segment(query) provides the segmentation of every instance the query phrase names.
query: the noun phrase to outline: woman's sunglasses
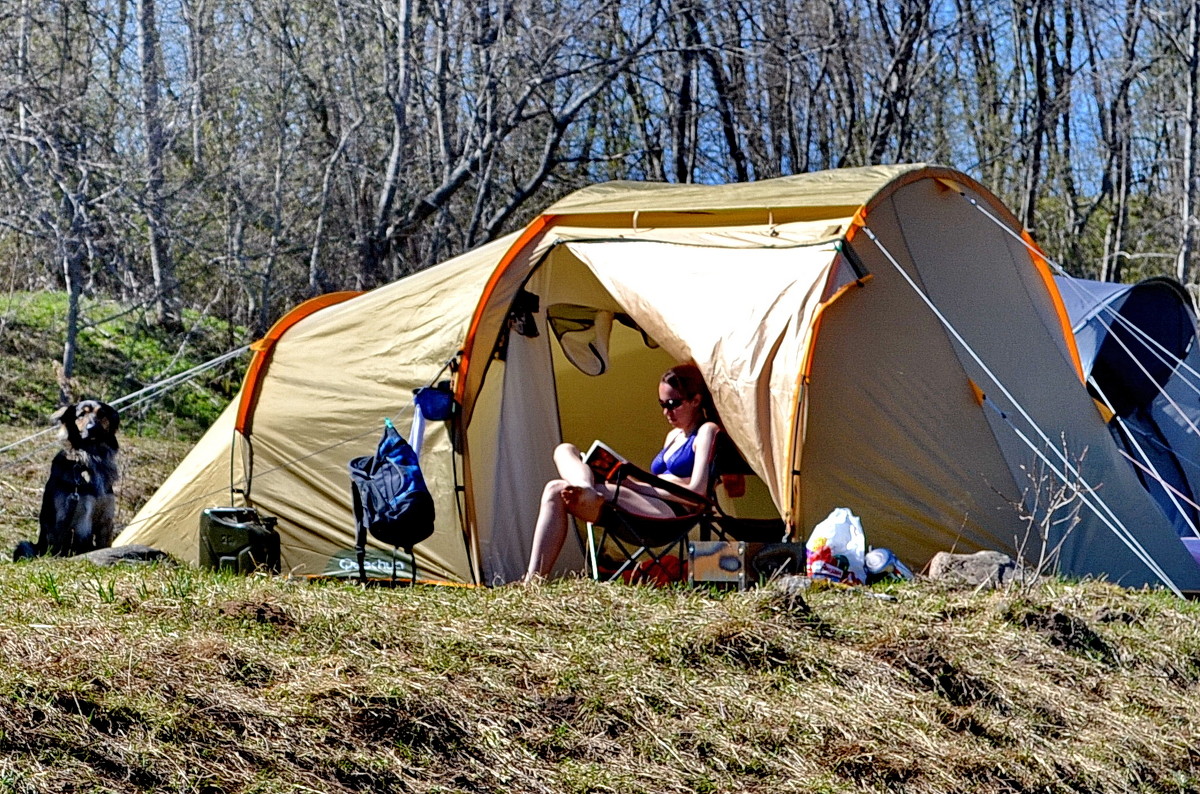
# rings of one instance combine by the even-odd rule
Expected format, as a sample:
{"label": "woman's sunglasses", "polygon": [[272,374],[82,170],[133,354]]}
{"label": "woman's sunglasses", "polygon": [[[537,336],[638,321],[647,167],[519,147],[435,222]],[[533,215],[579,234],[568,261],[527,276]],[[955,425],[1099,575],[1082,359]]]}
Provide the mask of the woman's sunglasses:
{"label": "woman's sunglasses", "polygon": [[674,410],[679,408],[686,400],[678,398],[674,398],[666,400],[659,400],[660,407],[665,410]]}

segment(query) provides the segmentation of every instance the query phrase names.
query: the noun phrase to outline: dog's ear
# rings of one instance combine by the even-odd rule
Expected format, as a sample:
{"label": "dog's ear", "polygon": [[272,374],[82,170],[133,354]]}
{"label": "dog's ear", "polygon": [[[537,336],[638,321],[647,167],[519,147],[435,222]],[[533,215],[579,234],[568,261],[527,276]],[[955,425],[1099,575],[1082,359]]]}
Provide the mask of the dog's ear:
{"label": "dog's ear", "polygon": [[110,434],[115,435],[119,429],[120,423],[120,414],[116,409],[106,403],[100,403],[99,417],[100,421]]}
{"label": "dog's ear", "polygon": [[73,403],[62,407],[55,411],[51,416],[51,422],[66,424],[73,421],[76,416],[76,405]]}

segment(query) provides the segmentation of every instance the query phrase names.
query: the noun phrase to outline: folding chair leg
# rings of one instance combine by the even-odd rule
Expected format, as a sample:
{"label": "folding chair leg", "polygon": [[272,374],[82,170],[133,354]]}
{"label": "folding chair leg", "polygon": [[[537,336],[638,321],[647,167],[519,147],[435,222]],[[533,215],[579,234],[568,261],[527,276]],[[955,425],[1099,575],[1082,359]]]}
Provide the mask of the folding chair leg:
{"label": "folding chair leg", "polygon": [[589,573],[593,580],[609,582],[616,580],[639,559],[648,552],[648,547],[642,546],[631,552],[620,541],[616,541],[621,547],[626,557],[625,561],[610,575],[606,578],[602,579],[599,567],[599,547],[603,540],[597,540],[597,532],[605,533],[604,529],[590,522],[586,523],[587,546],[587,564],[590,569]]}
{"label": "folding chair leg", "polygon": [[594,581],[599,581],[600,576],[598,566],[596,537],[595,536],[596,528],[593,523],[587,522],[586,527],[588,564],[590,568],[590,574]]}
{"label": "folding chair leg", "polygon": [[599,567],[598,550],[601,541],[597,541],[597,531],[604,532],[603,528],[588,521],[586,525],[587,545],[587,562],[590,576],[596,581],[614,581],[641,555],[646,551],[645,546],[630,554],[626,553],[627,559],[615,572],[606,579],[602,580]]}

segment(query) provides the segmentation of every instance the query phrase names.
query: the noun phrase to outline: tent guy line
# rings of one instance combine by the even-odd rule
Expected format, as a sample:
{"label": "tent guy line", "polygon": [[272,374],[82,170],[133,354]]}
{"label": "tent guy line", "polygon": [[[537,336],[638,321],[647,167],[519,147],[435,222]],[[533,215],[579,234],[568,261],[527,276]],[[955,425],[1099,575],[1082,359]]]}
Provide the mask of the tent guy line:
{"label": "tent guy line", "polygon": [[[1134,436],[1133,430],[1114,410],[1114,418],[1128,436],[1130,442],[1147,465],[1138,465],[1140,469],[1150,471],[1151,476],[1160,483],[1166,482],[1156,466],[1151,461],[1150,456]],[[1200,537],[1200,533],[1192,519],[1176,498],[1175,488],[1166,488],[1166,493],[1180,515],[1184,522],[1196,537]],[[1088,378],[1086,382],[1092,385],[1108,409],[1112,411],[1112,403],[1094,378]],[[1122,450],[1123,455],[1129,458],[1129,453]],[[1159,390],[1159,394],[1165,395],[1164,390]]]}
{"label": "tent guy line", "polygon": [[[1181,591],[1130,531],[1114,514],[1111,507],[1086,480],[1070,461],[1065,454],[1049,441],[1035,423],[1029,422],[1036,429],[1046,445],[1056,451],[1068,470],[1077,478],[1073,483],[1032,440],[1012,422],[1006,413],[990,398],[984,395],[982,403],[996,414],[1022,443],[1035,454],[1065,486],[1072,489],[1106,527],[1165,584],[1179,597],[1184,597]],[[1092,503],[1091,498],[1104,508],[1103,513]],[[1005,387],[997,382],[998,387],[1003,391]],[[1014,405],[1021,411],[1020,405],[1014,401]]]}
{"label": "tent guy line", "polygon": [[1182,493],[1159,475],[1152,469],[1146,467],[1127,452],[1119,449],[1119,453],[1127,459],[1134,465],[1141,469],[1156,480],[1164,489],[1170,491],[1189,505],[1194,508],[1200,511],[1200,505]]}
{"label": "tent guy line", "polygon": [[[193,379],[203,372],[218,366],[250,349],[251,345],[244,345],[183,372],[176,374],[131,393],[109,401],[110,405],[117,407],[136,397],[142,396],[142,398],[128,407],[136,407],[154,398],[167,391]],[[0,448],[0,453],[4,453],[47,434],[57,432],[57,427],[51,426]],[[48,445],[35,450],[34,454],[54,445]],[[15,463],[25,459],[21,458]]]}
{"label": "tent guy line", "polygon": [[[1063,466],[1075,479],[1074,483],[1051,461],[1039,447],[1012,423],[998,406],[993,407],[1014,433],[1066,486],[1074,489],[1081,499],[1106,526],[1174,593],[1182,599],[1183,593],[1140,544],[1107,503],[1063,452],[1058,450],[1038,424],[926,294],[920,288],[868,226],[863,225],[862,229],[902,278],[975,362],[1034,430],[1048,448],[1054,449]],[[1092,497],[1099,506],[1092,503]]]}
{"label": "tent guy line", "polygon": [[[1110,306],[1103,306],[1100,311],[1109,316],[1154,351],[1159,361],[1166,364],[1181,366],[1200,381],[1200,374],[1183,360],[1177,358],[1159,342],[1151,337]],[[1060,276],[1071,278],[1063,267],[1022,236],[1015,233],[994,215],[976,201],[960,192],[960,196],[1007,234],[1023,245],[1029,252],[1049,265]],[[1185,383],[1200,396],[1200,386],[1184,378]],[[1192,430],[1200,435],[1200,430],[1192,425]],[[1070,288],[1079,289],[1073,282]],[[1133,355],[1126,347],[1124,352]],[[1135,363],[1141,363],[1134,357]],[[1117,341],[1124,345],[1118,337]]]}
{"label": "tent guy line", "polygon": [[140,398],[128,407],[136,407],[158,396],[162,393],[190,381],[207,370],[215,368],[251,349],[251,345],[247,344],[227,352],[183,372],[173,375],[109,402],[109,404],[118,407],[124,403],[135,398]]}
{"label": "tent guy line", "polygon": [[[324,447],[285,461],[261,472],[253,473],[253,479],[259,479],[287,469],[297,463],[343,445],[353,442],[372,434],[379,432],[379,428],[373,427],[353,437],[343,439]],[[144,515],[140,515],[123,527],[127,528],[132,527],[161,515],[165,515],[213,496],[227,493],[231,490],[240,491],[236,486],[247,484],[244,477],[240,482],[231,481],[231,488],[223,488],[201,494],[193,498],[158,511]]]}
{"label": "tent guy line", "polygon": [[[1158,392],[1185,422],[1193,433],[1200,437],[1200,430],[1188,414],[1167,391],[1158,385]],[[1144,364],[1135,356],[1133,352],[1117,334],[1110,335],[1128,356],[1148,380],[1154,381],[1153,377]],[[1099,393],[1100,389],[1094,378],[1089,377],[1088,382],[1094,386]],[[1195,391],[1195,385],[1186,378],[1181,378],[1183,382]],[[1175,367],[1183,363],[1182,358],[1174,360]],[[1170,366],[1172,361],[1159,359]],[[1107,407],[1112,411],[1112,405],[1105,400]],[[1104,326],[1108,328],[1112,326]]]}
{"label": "tent guy line", "polygon": [[[1148,343],[1161,347],[1160,343],[1109,306],[1103,306],[1100,312],[1110,314],[1121,323],[1122,327],[1134,333],[1160,361],[1173,369],[1181,366],[1195,374],[1183,359],[1172,355],[1163,348],[1163,352],[1156,351]],[[1113,339],[1145,377],[1152,382],[1156,380],[1141,360],[1118,334],[1110,334],[1109,338]],[[1160,384],[1158,392],[1178,414],[1195,434],[1200,438],[1200,429],[1170,394]],[[1180,379],[1199,396],[1200,391],[1194,383],[1186,378]],[[1099,392],[1100,388],[1093,377],[1089,377],[1088,381]],[[1107,331],[1112,328],[1111,324],[1105,322],[1104,326]],[[1106,398],[1105,402],[1109,410],[1114,409]]]}
{"label": "tent guy line", "polygon": [[[1146,465],[1138,467],[1149,471],[1154,479],[1161,483],[1166,481],[1151,460],[1149,455],[1135,437],[1130,428],[1123,418],[1116,414],[1112,402],[1106,395],[1098,382],[1093,378],[1089,378],[1089,382],[1100,396],[1108,409],[1114,413],[1114,418],[1129,436],[1130,441]],[[1173,505],[1188,526],[1196,536],[1200,537],[1200,531],[1176,498],[1176,492],[1174,488],[1166,488],[1168,495]],[[1142,366],[1143,373],[1149,378],[1151,374]],[[1167,397],[1165,390],[1160,388],[1159,393]],[[1179,409],[1175,402],[1171,401],[1172,405]],[[1127,351],[1132,358],[1132,353]],[[1122,451],[1128,458],[1128,454]]]}
{"label": "tent guy line", "polygon": [[[1100,314],[1110,318],[1128,331],[1144,345],[1160,362],[1174,369],[1182,367],[1186,371],[1200,378],[1199,374],[1181,358],[1174,355],[1159,342],[1111,306],[1106,304],[1100,308]],[[975,200],[960,193],[967,201],[1008,234],[1025,246],[1031,253],[1045,261],[1061,276],[1067,276],[1065,270],[1055,261],[1045,255],[1022,236],[1016,234]],[[1156,390],[1196,436],[1200,438],[1200,429],[1191,417],[1166,390],[1160,383]],[[1109,334],[1112,338],[1149,382],[1156,382],[1145,365],[1119,334]],[[1179,514],[1195,534],[1200,535],[1194,523],[1174,498],[1172,489],[1168,489],[1167,493]],[[1161,474],[1157,472],[1148,455],[1130,434],[1131,441],[1147,465],[1152,469],[1156,480],[1161,480]],[[1088,382],[1100,395],[1109,411],[1113,411],[1113,404],[1105,395],[1094,377],[1089,377]],[[1188,377],[1180,377],[1181,381],[1196,394],[1200,395],[1200,388]],[[1129,427],[1121,417],[1116,417],[1119,424],[1129,434]],[[1069,287],[1082,292],[1082,288],[1072,280],[1067,282]],[[1107,331],[1112,328],[1112,322],[1101,321]]]}
{"label": "tent guy line", "polygon": [[[1101,307],[1101,314],[1110,315],[1124,328],[1137,337],[1155,357],[1159,362],[1175,368],[1179,367],[1194,376],[1200,381],[1200,375],[1185,360],[1174,355],[1158,341],[1110,306]],[[1149,377],[1149,373],[1120,337],[1114,334],[1113,337],[1141,369],[1143,373]],[[1195,394],[1200,395],[1200,387],[1192,379],[1182,378],[1182,380]],[[1200,434],[1200,429],[1188,422],[1194,432]],[[1109,331],[1112,327],[1112,323],[1105,323],[1104,328]]]}
{"label": "tent guy line", "polygon": [[1142,438],[1148,443],[1153,445],[1163,451],[1169,451],[1182,461],[1187,463],[1193,467],[1200,468],[1200,460],[1185,454],[1165,444],[1161,441],[1149,435],[1143,430],[1131,427],[1130,430]]}
{"label": "tent guy line", "polygon": [[[60,447],[60,443],[56,440],[39,446],[22,456],[6,463],[0,466],[0,473],[13,468],[20,464],[33,458],[45,451],[53,448]],[[57,428],[52,427],[31,437],[26,438],[15,444],[5,448],[7,450],[15,446],[29,441],[48,432],[56,432]]]}

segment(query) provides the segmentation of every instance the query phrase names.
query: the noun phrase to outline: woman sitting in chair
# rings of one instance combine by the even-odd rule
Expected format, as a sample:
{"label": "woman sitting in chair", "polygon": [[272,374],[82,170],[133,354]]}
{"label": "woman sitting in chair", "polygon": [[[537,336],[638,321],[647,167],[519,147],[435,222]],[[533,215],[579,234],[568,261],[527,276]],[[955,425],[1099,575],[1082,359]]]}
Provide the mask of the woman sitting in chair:
{"label": "woman sitting in chair", "polygon": [[[687,514],[695,506],[660,488],[634,481],[627,481],[619,488],[608,482],[597,482],[576,446],[563,442],[554,451],[554,459],[560,478],[549,481],[544,488],[525,583],[537,582],[549,575],[565,541],[571,515],[589,522],[596,522],[606,505],[615,499],[623,511],[651,518],[667,518]],[[662,449],[651,464],[650,473],[677,484],[702,497],[708,493],[710,471],[719,431],[712,399],[698,368],[691,364],[680,364],[666,371],[659,382],[659,403],[672,429],[668,432]]]}

